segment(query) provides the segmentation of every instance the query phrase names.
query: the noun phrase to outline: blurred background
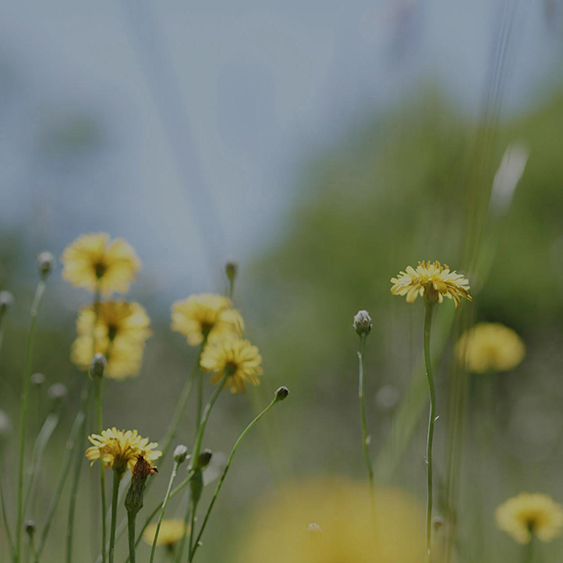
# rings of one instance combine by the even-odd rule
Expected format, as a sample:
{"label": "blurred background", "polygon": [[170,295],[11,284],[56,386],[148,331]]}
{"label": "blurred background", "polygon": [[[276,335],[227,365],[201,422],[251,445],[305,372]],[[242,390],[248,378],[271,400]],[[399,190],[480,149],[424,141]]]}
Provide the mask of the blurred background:
{"label": "blurred background", "polygon": [[[264,383],[244,396],[224,396],[211,421],[205,446],[226,454],[244,426],[282,383],[292,394],[244,443],[230,473],[199,556],[202,562],[236,562],[262,497],[291,483],[327,475],[364,480],[357,399],[357,337],[350,324],[358,309],[368,309],[375,320],[367,351],[367,400],[372,452],[380,485],[400,488],[422,506],[425,496],[426,388],[421,370],[422,306],[391,297],[389,278],[417,260],[438,259],[469,276],[475,301],[455,316],[450,302],[437,310],[435,336],[440,421],[437,426],[436,466],[440,512],[453,494],[459,530],[459,562],[514,562],[519,547],[494,525],[494,507],[521,490],[544,492],[563,502],[563,384],[561,380],[563,321],[563,112],[562,61],[563,4],[558,0],[389,0],[337,2],[214,1],[187,3],[176,0],[95,2],[25,0],[2,3],[0,17],[0,290],[12,291],[16,301],[6,318],[0,365],[0,408],[12,419],[12,435],[5,438],[3,481],[11,482],[26,327],[36,280],[35,256],[45,249],[59,255],[78,234],[101,231],[126,238],[145,264],[129,296],[148,308],[154,330],[139,378],[107,384],[104,419],[108,426],[134,428],[156,440],[163,433],[194,356],[180,334],[170,332],[170,304],[194,292],[225,291],[224,264],[229,259],[240,264],[234,299],[246,318],[249,336],[264,356]],[[48,502],[85,376],[73,368],[68,357],[78,308],[89,302],[88,294],[61,281],[59,268],[51,278],[39,325],[33,370],[45,374],[47,383],[34,389],[35,410],[30,433],[37,432],[49,408],[45,389],[59,381],[70,387],[63,418],[46,456],[36,511],[39,523]],[[451,350],[457,334],[475,321],[499,321],[516,330],[528,347],[525,362],[512,372],[493,376],[491,408],[482,409],[478,378],[459,375]],[[97,552],[97,478],[85,469],[80,495],[80,562],[93,560]],[[68,500],[64,496],[44,560],[61,561]],[[169,467],[166,463],[151,493],[157,500],[165,489]],[[548,562],[563,551],[563,539],[542,547]],[[179,441],[192,439],[193,417],[189,411]],[[456,399],[465,396],[462,429]],[[171,505],[170,515],[183,513],[182,500]],[[13,505],[13,488],[5,483],[9,505]],[[452,449],[460,467],[449,467]],[[504,156],[509,169],[497,174]],[[483,419],[490,431],[483,440]],[[451,491],[452,473],[460,476]]]}

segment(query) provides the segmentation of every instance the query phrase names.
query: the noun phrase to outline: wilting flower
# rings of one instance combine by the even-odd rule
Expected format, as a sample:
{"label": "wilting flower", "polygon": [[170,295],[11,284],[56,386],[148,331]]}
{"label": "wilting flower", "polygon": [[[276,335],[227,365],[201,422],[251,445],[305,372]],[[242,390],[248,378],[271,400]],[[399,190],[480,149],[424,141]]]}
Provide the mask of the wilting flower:
{"label": "wilting flower", "polygon": [[349,563],[372,563],[381,562],[404,563],[420,563],[425,554],[424,515],[418,503],[406,494],[394,489],[376,489],[376,522],[374,530],[369,489],[366,485],[340,479],[328,478],[318,478],[313,481],[283,487],[283,491],[268,496],[260,505],[246,535],[241,543],[237,562],[244,563]]}
{"label": "wilting flower", "polygon": [[460,363],[465,365],[470,372],[479,373],[508,371],[518,366],[522,361],[525,355],[525,345],[517,334],[511,329],[499,323],[483,323],[478,324],[463,334],[456,345],[456,354]]}
{"label": "wilting flower", "polygon": [[[171,547],[183,538],[187,534],[188,529],[182,519],[166,519],[162,521],[156,545]],[[148,545],[152,545],[156,534],[157,524],[153,524],[148,526],[143,534],[143,539]]]}
{"label": "wilting flower", "polygon": [[225,388],[230,386],[232,393],[246,392],[246,383],[259,384],[259,378],[263,373],[261,366],[262,359],[257,348],[247,340],[228,338],[223,340],[213,341],[206,346],[202,354],[200,364],[203,369],[214,373],[211,379],[211,383],[215,384],[221,381],[226,374]]}
{"label": "wilting flower", "polygon": [[150,325],[150,320],[144,308],[139,303],[130,303],[123,301],[108,301],[99,304],[96,324],[96,314],[93,307],[82,308],[77,321],[77,330],[78,336],[72,347],[71,358],[74,364],[85,371],[89,368],[94,348],[93,338],[95,338],[95,352],[103,354],[108,361],[103,376],[115,379],[120,379],[136,375],[140,371],[145,342],[151,334]]}
{"label": "wilting flower", "polygon": [[172,307],[172,330],[179,332],[187,337],[188,343],[195,346],[201,344],[206,337],[222,338],[228,336],[241,337],[245,328],[241,315],[233,306],[231,300],[224,296],[216,294],[198,294],[175,302]]}
{"label": "wilting flower", "polygon": [[413,303],[419,295],[430,303],[442,303],[444,297],[454,300],[457,309],[460,305],[462,297],[471,301],[469,281],[455,271],[451,271],[447,265],[442,266],[439,261],[434,262],[419,262],[416,270],[410,266],[406,267],[406,272],[401,271],[397,278],[391,278],[392,284],[391,293],[395,295],[406,296],[407,302]]}
{"label": "wilting flower", "polygon": [[94,463],[98,459],[100,459],[105,468],[112,468],[117,471],[123,472],[128,468],[132,473],[139,457],[142,457],[152,467],[154,461],[163,454],[157,450],[158,444],[153,442],[149,444],[149,439],[141,437],[136,430],[130,431],[126,431],[118,430],[115,427],[102,431],[101,435],[93,434],[88,439],[94,445],[86,450],[86,457]]}
{"label": "wilting flower", "polygon": [[81,235],[66,248],[61,259],[63,266],[63,278],[69,281],[72,285],[85,288],[94,293],[98,285],[102,295],[108,296],[115,292],[124,293],[128,291],[132,282],[141,266],[141,263],[132,247],[124,239],[115,239],[111,242],[109,235],[105,233]]}
{"label": "wilting flower", "polygon": [[561,535],[563,531],[563,506],[557,503],[548,495],[536,493],[536,494],[522,493],[510,499],[498,507],[495,514],[498,527],[509,534],[517,542],[523,544],[529,543],[534,535],[542,541],[547,542]]}

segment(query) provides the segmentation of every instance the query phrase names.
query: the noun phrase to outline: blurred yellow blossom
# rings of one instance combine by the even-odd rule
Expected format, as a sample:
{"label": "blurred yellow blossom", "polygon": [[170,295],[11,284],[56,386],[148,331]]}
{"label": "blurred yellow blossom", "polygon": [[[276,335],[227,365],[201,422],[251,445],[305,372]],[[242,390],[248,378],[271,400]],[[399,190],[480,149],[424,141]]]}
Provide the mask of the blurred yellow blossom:
{"label": "blurred yellow blossom", "polygon": [[534,535],[542,541],[547,542],[561,535],[563,531],[563,506],[557,503],[548,495],[537,493],[533,494],[522,493],[517,496],[509,499],[497,508],[495,515],[498,527],[509,534],[516,542],[523,544],[529,543]]}
{"label": "blurred yellow blossom", "polygon": [[[157,541],[157,546],[172,546],[182,539],[189,529],[182,519],[164,519],[162,522]],[[156,534],[157,524],[153,524],[148,526],[143,534],[143,539],[148,545],[152,545]]]}
{"label": "blurred yellow blossom", "polygon": [[407,302],[413,303],[419,295],[431,303],[442,303],[445,296],[455,302],[456,309],[460,306],[462,297],[471,301],[469,281],[455,271],[451,271],[447,265],[442,266],[439,261],[429,262],[423,262],[418,263],[416,270],[410,266],[406,267],[406,272],[401,271],[397,278],[390,279],[393,284],[391,294],[402,296],[406,295]]}
{"label": "blurred yellow blossom", "polygon": [[525,345],[518,335],[511,329],[499,323],[483,323],[478,324],[463,334],[456,345],[456,354],[459,362],[466,365],[467,369],[472,372],[477,373],[508,371],[518,366],[525,357]]}
{"label": "blurred yellow blossom", "polygon": [[224,296],[216,294],[198,294],[175,302],[172,307],[172,329],[186,336],[189,344],[194,346],[202,343],[205,337],[212,337],[221,338],[225,336],[242,336],[244,329],[243,319],[238,311],[234,309],[231,300]]}
{"label": "blurred yellow blossom", "polygon": [[141,266],[141,263],[132,246],[122,239],[110,240],[110,236],[105,233],[83,235],[74,240],[65,250],[61,259],[63,266],[62,276],[73,285],[85,288],[94,293],[98,284],[102,295],[108,296],[115,292],[124,293],[128,291],[132,282]]}
{"label": "blurred yellow blossom", "polygon": [[420,563],[425,557],[424,513],[419,504],[406,494],[394,488],[376,490],[376,528],[374,532],[369,490],[367,486],[349,480],[325,477],[290,486],[284,486],[282,490],[261,503],[247,534],[242,540],[238,563],[358,563]]}
{"label": "blurred yellow blossom", "polygon": [[259,385],[259,378],[263,373],[261,366],[262,359],[257,347],[253,345],[247,340],[227,338],[211,342],[205,347],[201,357],[201,368],[214,373],[211,379],[211,383],[215,384],[221,381],[227,372],[229,376],[225,383],[225,388],[230,386],[232,393],[246,392],[246,382]]}

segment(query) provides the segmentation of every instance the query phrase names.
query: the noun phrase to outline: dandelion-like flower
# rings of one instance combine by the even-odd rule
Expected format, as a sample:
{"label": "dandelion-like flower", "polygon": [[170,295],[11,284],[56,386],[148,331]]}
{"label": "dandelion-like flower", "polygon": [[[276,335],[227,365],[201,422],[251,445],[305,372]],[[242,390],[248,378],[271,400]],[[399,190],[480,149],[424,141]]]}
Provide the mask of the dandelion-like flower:
{"label": "dandelion-like flower", "polygon": [[198,294],[175,302],[172,307],[172,329],[186,336],[189,344],[195,346],[201,344],[206,337],[222,338],[229,336],[242,337],[244,329],[244,325],[241,315],[233,306],[231,300],[224,296],[216,294]]}
{"label": "dandelion-like flower", "polygon": [[75,286],[85,288],[94,293],[99,284],[101,295],[108,296],[115,292],[126,293],[140,268],[141,263],[132,246],[122,239],[110,240],[109,234],[103,233],[83,235],[74,240],[65,250],[61,259],[63,266],[62,277]]}
{"label": "dandelion-like flower", "polygon": [[145,341],[151,336],[150,320],[144,308],[139,303],[130,303],[123,301],[109,301],[100,303],[98,307],[97,323],[95,309],[91,306],[82,309],[77,320],[77,330],[78,336],[73,345],[71,353],[71,360],[82,370],[88,370],[92,357],[93,341],[95,337],[95,352],[103,354],[108,361],[103,376],[115,379],[121,379],[132,376],[137,375],[141,367]]}
{"label": "dandelion-like flower", "polygon": [[447,265],[442,266],[439,261],[429,262],[420,262],[415,270],[410,265],[396,277],[391,279],[392,284],[391,293],[395,295],[406,296],[407,302],[412,303],[420,296],[430,303],[442,303],[445,296],[455,302],[456,309],[460,306],[462,297],[471,301],[469,282],[463,275],[451,270]]}
{"label": "dandelion-like flower", "polygon": [[152,467],[154,461],[163,454],[157,450],[158,444],[153,442],[149,443],[149,438],[144,438],[138,434],[137,430],[128,431],[118,430],[114,427],[109,429],[102,431],[101,435],[93,434],[88,439],[93,445],[86,450],[86,457],[94,463],[96,460],[100,459],[105,468],[112,468],[119,472],[125,472],[128,468],[132,475],[136,462],[141,456]]}
{"label": "dandelion-like flower", "polygon": [[499,372],[512,370],[521,363],[525,355],[525,345],[518,335],[511,329],[499,323],[483,323],[476,325],[462,335],[456,345],[456,354],[459,362],[465,365],[470,372],[476,373]]}
{"label": "dandelion-like flower", "polygon": [[497,508],[495,515],[498,527],[509,534],[517,542],[523,544],[529,543],[534,535],[545,543],[563,534],[563,506],[556,502],[548,495],[537,493],[533,494],[521,493],[515,497],[511,498]]}
{"label": "dandelion-like flower", "polygon": [[257,347],[251,344],[248,340],[228,338],[227,339],[210,342],[203,351],[200,364],[204,370],[215,373],[211,379],[211,383],[215,384],[221,381],[226,374],[225,388],[231,387],[231,393],[246,392],[246,383],[259,384],[259,378],[263,373],[261,366],[262,359]]}
{"label": "dandelion-like flower", "polygon": [[[182,519],[164,519],[162,522],[156,544],[158,546],[172,547],[184,537],[189,529],[189,526],[187,527]],[[153,524],[148,526],[143,534],[143,539],[148,545],[152,545],[153,543],[157,528],[157,524]]]}

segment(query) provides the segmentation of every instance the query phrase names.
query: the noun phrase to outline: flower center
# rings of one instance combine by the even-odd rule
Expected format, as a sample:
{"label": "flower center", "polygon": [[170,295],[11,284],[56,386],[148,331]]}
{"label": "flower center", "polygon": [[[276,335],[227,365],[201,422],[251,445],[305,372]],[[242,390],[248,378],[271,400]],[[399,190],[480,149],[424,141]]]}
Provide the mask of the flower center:
{"label": "flower center", "polygon": [[107,269],[107,267],[103,262],[99,262],[94,265],[94,267],[96,276],[98,279],[102,278],[105,273]]}

